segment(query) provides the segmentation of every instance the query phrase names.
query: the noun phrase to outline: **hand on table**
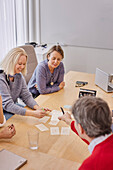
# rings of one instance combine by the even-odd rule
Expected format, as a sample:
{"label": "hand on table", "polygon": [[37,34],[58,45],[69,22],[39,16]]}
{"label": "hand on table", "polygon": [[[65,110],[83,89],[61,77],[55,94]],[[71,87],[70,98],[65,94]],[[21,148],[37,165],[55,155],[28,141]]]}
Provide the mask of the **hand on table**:
{"label": "hand on table", "polygon": [[51,112],[52,110],[48,108],[40,108],[43,110],[47,112]]}
{"label": "hand on table", "polygon": [[13,137],[16,133],[16,131],[14,125],[12,123],[12,125],[5,127],[4,128],[0,133],[0,138],[3,139],[9,139]]}
{"label": "hand on table", "polygon": [[51,110],[47,108],[38,108],[38,109],[34,111],[34,117],[41,118],[45,116],[46,116],[48,111],[50,112]]}
{"label": "hand on table", "polygon": [[65,85],[65,82],[61,82],[59,86],[60,89],[63,89]]}
{"label": "hand on table", "polygon": [[41,118],[45,116],[46,116],[47,113],[45,113],[47,112],[41,109],[36,109],[38,110],[33,111],[33,116],[37,118]]}
{"label": "hand on table", "polygon": [[40,107],[40,106],[35,110],[42,110],[46,112],[51,112],[52,110],[48,108]]}
{"label": "hand on table", "polygon": [[41,118],[45,116],[46,116],[48,111],[50,112],[51,110],[47,108],[42,108],[38,105],[35,105],[34,108],[34,110],[26,110],[26,111],[25,115],[28,116],[32,116],[37,118]]}
{"label": "hand on table", "polygon": [[40,105],[35,105],[34,108],[36,110],[42,110],[48,112],[48,111],[51,112],[51,109],[42,107],[38,106]]}

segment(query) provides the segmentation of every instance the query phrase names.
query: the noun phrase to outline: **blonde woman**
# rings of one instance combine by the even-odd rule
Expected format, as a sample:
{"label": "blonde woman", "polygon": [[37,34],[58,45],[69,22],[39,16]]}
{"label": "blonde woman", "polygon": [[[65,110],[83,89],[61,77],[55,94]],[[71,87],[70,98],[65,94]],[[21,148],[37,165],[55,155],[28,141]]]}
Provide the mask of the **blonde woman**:
{"label": "blonde woman", "polygon": [[48,51],[47,55],[47,59],[38,64],[28,84],[29,91],[31,92],[34,98],[38,96],[40,94],[44,94],[56,92],[64,88],[65,84],[64,79],[64,66],[62,62],[62,60],[64,57],[64,53],[60,45],[55,45]]}
{"label": "blonde woman", "polygon": [[[34,99],[33,98],[30,92],[28,91],[26,83],[24,78],[23,75],[25,75],[27,71],[26,69],[27,59],[27,55],[23,48],[15,48],[10,51],[9,52],[1,63],[0,66],[3,70],[1,70],[0,77],[0,91],[2,98],[2,100],[3,110],[6,117],[6,120],[15,114],[30,116],[33,116],[39,118],[43,117],[49,109],[41,109]],[[17,100],[17,98],[21,98],[26,105],[35,110],[28,110],[16,104]]]}
{"label": "blonde woman", "polygon": [[[4,129],[0,131],[0,139],[5,139],[12,138],[16,133],[16,131],[14,125],[13,124],[9,126],[4,128]],[[5,116],[3,115],[2,102],[2,98],[0,94],[0,127],[2,127],[6,122]]]}

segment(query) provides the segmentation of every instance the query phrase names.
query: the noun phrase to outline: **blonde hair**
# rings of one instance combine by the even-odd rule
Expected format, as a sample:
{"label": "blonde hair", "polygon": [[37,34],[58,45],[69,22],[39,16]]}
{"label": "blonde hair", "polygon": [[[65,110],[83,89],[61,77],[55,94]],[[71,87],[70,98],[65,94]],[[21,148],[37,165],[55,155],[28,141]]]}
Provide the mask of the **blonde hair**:
{"label": "blonde hair", "polygon": [[[14,49],[10,50],[3,60],[0,64],[0,66],[8,76],[10,73],[10,75],[14,75],[14,69],[16,64],[17,64],[19,57],[23,55],[26,56],[26,60],[28,58],[27,54],[23,48],[12,48]],[[22,74],[25,75],[26,75],[27,71],[27,61],[23,70],[22,69]]]}

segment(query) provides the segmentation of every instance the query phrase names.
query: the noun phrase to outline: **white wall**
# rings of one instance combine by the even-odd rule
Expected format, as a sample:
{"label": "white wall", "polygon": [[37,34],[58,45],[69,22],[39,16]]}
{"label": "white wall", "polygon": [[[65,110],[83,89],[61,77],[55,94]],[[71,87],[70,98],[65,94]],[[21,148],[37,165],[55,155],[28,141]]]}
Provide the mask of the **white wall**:
{"label": "white wall", "polygon": [[[61,44],[61,46],[64,51],[64,57],[63,61],[65,68],[66,73],[70,71],[76,71],[90,73],[95,73],[97,67],[101,69],[106,72],[113,74],[113,50],[98,49],[92,48],[87,48],[71,46],[62,46]],[[47,49],[43,49],[35,48],[38,62],[42,61],[42,60],[46,59],[46,54],[49,49],[56,44],[48,44],[48,48]]]}
{"label": "white wall", "polygon": [[80,71],[90,73],[95,73],[97,67],[109,73],[113,73],[113,16],[113,1],[109,0],[104,1],[102,0],[98,1],[98,0],[93,1],[89,0],[84,1],[84,0],[79,1],[77,0],[61,0],[63,1],[57,0],[40,0],[40,8],[41,30],[41,43],[53,44],[58,42],[68,46],[62,46],[63,50],[64,48],[65,56],[64,61],[66,72],[71,71],[69,70]]}
{"label": "white wall", "polygon": [[69,46],[64,47],[62,46],[63,50],[64,48],[65,56],[64,61],[66,72],[70,71],[71,70],[84,72],[91,73],[95,73],[96,69],[96,67],[100,67],[99,68],[110,73],[113,73],[113,50],[98,49],[90,48],[73,47]]}
{"label": "white wall", "polygon": [[40,0],[40,8],[41,30],[41,42],[48,43],[55,43],[57,42],[62,43],[66,45],[70,45],[95,48],[112,49],[113,51],[113,1],[111,0]]}

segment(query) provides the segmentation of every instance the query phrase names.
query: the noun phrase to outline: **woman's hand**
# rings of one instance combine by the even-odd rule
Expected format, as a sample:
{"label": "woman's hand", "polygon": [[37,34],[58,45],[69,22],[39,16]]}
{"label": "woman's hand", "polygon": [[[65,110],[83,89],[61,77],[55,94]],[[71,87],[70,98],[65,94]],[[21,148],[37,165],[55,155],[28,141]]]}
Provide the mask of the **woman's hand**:
{"label": "woman's hand", "polygon": [[47,115],[46,111],[41,109],[37,110],[36,111],[35,109],[34,114],[33,116],[37,118],[41,118]]}
{"label": "woman's hand", "polygon": [[62,116],[58,117],[58,119],[63,121],[67,123],[65,124],[71,125],[72,120],[71,115],[67,112]]}
{"label": "woman's hand", "polygon": [[46,116],[48,111],[52,111],[51,110],[47,108],[43,108],[39,107],[35,110],[26,110],[26,114],[24,115],[28,116],[32,116],[37,118],[41,118],[45,116]]}
{"label": "woman's hand", "polygon": [[39,108],[39,109],[35,111],[35,115],[36,113],[35,117],[40,118],[44,117],[47,113],[49,111],[50,113],[51,110],[47,108]]}
{"label": "woman's hand", "polygon": [[9,139],[13,137],[16,133],[16,131],[14,125],[12,123],[12,125],[5,127],[0,133],[0,139]]}
{"label": "woman's hand", "polygon": [[65,82],[61,82],[59,86],[60,89],[63,89],[65,85]]}
{"label": "woman's hand", "polygon": [[48,108],[40,108],[43,110],[47,112],[51,112],[52,110]]}
{"label": "woman's hand", "polygon": [[42,110],[48,112],[48,111],[51,112],[51,109],[47,108],[40,107],[39,105],[35,105],[34,108],[36,110]]}

